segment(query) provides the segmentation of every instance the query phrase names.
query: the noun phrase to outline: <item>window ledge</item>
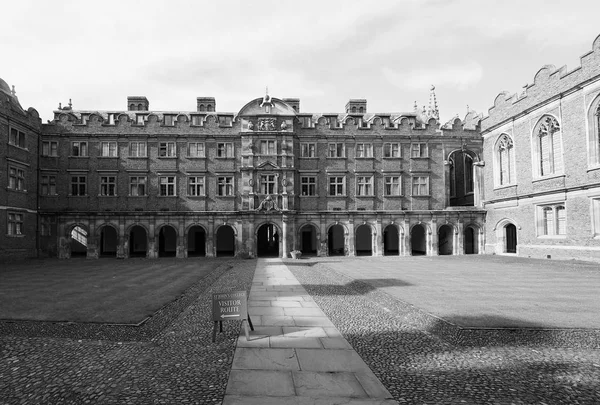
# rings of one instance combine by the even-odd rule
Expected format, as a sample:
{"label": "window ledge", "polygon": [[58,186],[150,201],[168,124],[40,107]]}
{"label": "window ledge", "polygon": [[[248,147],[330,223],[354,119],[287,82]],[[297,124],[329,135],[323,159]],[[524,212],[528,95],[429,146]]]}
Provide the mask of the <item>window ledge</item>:
{"label": "window ledge", "polygon": [[206,159],[206,156],[186,156],[187,159]]}
{"label": "window ledge", "polygon": [[204,199],[208,196],[204,195],[187,195],[186,197],[189,199]]}
{"label": "window ledge", "polygon": [[355,157],[355,159],[359,159],[360,161],[360,159],[369,160],[373,160],[376,158],[372,156],[369,157]]}
{"label": "window ledge", "polygon": [[120,157],[118,156],[98,156],[99,159],[117,159]]}
{"label": "window ledge", "polygon": [[536,238],[540,239],[553,240],[557,240],[566,239],[566,235],[540,235]]}
{"label": "window ledge", "polygon": [[83,156],[69,155],[68,158],[71,159],[69,158],[80,159],[89,159],[89,156]]}
{"label": "window ledge", "polygon": [[157,156],[158,159],[175,159],[178,157],[176,156]]}
{"label": "window ledge", "polygon": [[563,177],[563,179],[566,175],[563,173],[559,174],[554,174],[541,177],[537,177],[532,179],[532,183],[541,182],[547,180],[549,180]]}
{"label": "window ledge", "polygon": [[401,198],[405,196],[401,194],[399,195],[385,195],[382,197],[387,198]]}
{"label": "window ledge", "polygon": [[591,172],[593,171],[600,170],[600,165],[596,165],[596,166],[591,167],[587,169],[587,172]]}
{"label": "window ledge", "polygon": [[21,234],[17,235],[9,234],[4,235],[9,238],[25,238],[26,236],[27,235]]}
{"label": "window ledge", "polygon": [[11,146],[21,150],[29,152],[29,149],[25,147],[23,147],[13,144],[9,142],[8,144]]}
{"label": "window ledge", "polygon": [[426,160],[430,158],[428,156],[420,157],[415,157],[411,156],[410,159],[421,160]]}
{"label": "window ledge", "polygon": [[346,157],[335,157],[327,156],[327,159],[338,159],[343,160],[341,159],[346,159]]}
{"label": "window ledge", "polygon": [[377,196],[375,195],[355,195],[356,198],[374,198]]}
{"label": "window ledge", "polygon": [[129,159],[146,159],[149,157],[147,156],[128,156]]}
{"label": "window ledge", "polygon": [[385,156],[381,158],[386,159],[402,159],[402,157],[400,156],[396,157],[392,156],[387,157]]}
{"label": "window ledge", "polygon": [[518,185],[515,183],[512,184],[502,185],[495,186],[493,190],[495,191],[509,188],[514,187],[515,187]]}
{"label": "window ledge", "polygon": [[6,190],[12,192],[23,194],[27,194],[27,190],[20,190],[7,187],[6,186]]}

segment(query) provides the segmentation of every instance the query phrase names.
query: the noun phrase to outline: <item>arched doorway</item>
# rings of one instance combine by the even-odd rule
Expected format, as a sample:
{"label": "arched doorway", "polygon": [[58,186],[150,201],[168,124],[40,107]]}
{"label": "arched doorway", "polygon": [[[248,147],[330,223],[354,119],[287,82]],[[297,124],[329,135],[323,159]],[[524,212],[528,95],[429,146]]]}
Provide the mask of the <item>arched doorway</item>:
{"label": "arched doorway", "polygon": [[118,237],[116,229],[113,227],[108,225],[102,227],[100,235],[100,251],[99,253],[101,256],[112,257],[116,256],[117,252]]}
{"label": "arched doorway", "polygon": [[344,230],[342,225],[337,224],[330,227],[328,231],[328,256],[337,256],[345,254],[344,249],[345,245]]}
{"label": "arched doorway", "polygon": [[389,225],[383,230],[383,235],[384,255],[387,256],[399,255],[399,236],[397,227],[393,225]]}
{"label": "arched doorway", "polygon": [[272,224],[264,224],[258,228],[257,235],[257,257],[279,257],[279,235],[276,227]]}
{"label": "arched doorway", "polygon": [[427,251],[426,238],[426,234],[424,226],[417,224],[412,228],[410,236],[411,238],[411,252],[413,256],[422,255],[426,255]]}
{"label": "arched doorway", "polygon": [[232,227],[228,225],[223,225],[218,228],[216,236],[216,253],[217,257],[224,257],[228,256],[230,257],[235,255],[235,235],[234,231]]}
{"label": "arched doorway", "polygon": [[443,225],[439,228],[438,235],[438,255],[453,255],[453,236],[454,232],[452,227],[448,225]]}
{"label": "arched doorway", "polygon": [[204,230],[201,226],[192,226],[188,232],[188,257],[202,257],[206,256],[206,234]]}
{"label": "arched doorway", "polygon": [[373,252],[372,251],[372,234],[371,227],[368,225],[364,224],[359,226],[356,230],[355,242],[356,256],[371,256]]}
{"label": "arched doorway", "polygon": [[313,225],[307,224],[301,228],[300,233],[300,249],[303,255],[311,255],[317,254],[317,235],[315,227]]}
{"label": "arched doorway", "polygon": [[517,230],[515,225],[510,223],[505,226],[505,236],[506,250],[505,248],[506,253],[517,253]]}
{"label": "arched doorway", "polygon": [[176,257],[177,235],[175,230],[172,226],[167,225],[160,227],[159,236],[159,246],[158,257]]}
{"label": "arched doorway", "polygon": [[477,230],[470,226],[465,229],[464,240],[464,244],[465,254],[478,254],[478,239]]}
{"label": "arched doorway", "polygon": [[83,228],[79,226],[74,226],[70,233],[71,242],[70,243],[71,253],[71,257],[87,257],[87,242],[88,232]]}
{"label": "arched doorway", "polygon": [[129,257],[147,257],[147,236],[146,231],[143,227],[136,225],[131,228],[129,235]]}

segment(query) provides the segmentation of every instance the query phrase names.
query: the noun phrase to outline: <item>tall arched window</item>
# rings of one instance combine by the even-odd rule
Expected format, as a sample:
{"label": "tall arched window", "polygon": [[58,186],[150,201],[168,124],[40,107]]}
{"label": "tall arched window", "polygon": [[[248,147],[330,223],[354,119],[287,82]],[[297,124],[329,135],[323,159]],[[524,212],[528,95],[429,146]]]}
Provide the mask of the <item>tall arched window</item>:
{"label": "tall arched window", "polygon": [[498,175],[497,179],[499,185],[507,185],[514,182],[513,174],[514,156],[513,140],[508,135],[504,134],[499,139],[497,143],[497,161]]}
{"label": "tall arched window", "polygon": [[589,134],[588,138],[589,142],[589,147],[590,157],[589,161],[590,165],[595,166],[600,165],[600,97],[597,97],[595,101],[591,105],[590,109],[588,112]]}
{"label": "tall arched window", "polygon": [[563,172],[562,143],[560,125],[554,116],[544,116],[537,125],[536,130],[538,158],[538,176],[545,176]]}
{"label": "tall arched window", "polygon": [[473,193],[474,189],[473,180],[473,158],[469,155],[465,153],[464,156],[464,166],[465,190],[465,194]]}
{"label": "tall arched window", "polygon": [[456,170],[454,160],[455,159],[451,158],[449,160],[449,167],[450,187],[450,196],[454,197],[456,194]]}

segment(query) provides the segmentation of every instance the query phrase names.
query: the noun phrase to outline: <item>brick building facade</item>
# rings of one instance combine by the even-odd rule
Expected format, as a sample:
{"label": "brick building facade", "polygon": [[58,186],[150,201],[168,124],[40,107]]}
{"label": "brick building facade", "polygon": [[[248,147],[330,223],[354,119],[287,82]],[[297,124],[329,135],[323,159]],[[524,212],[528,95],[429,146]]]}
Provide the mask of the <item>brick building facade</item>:
{"label": "brick building facade", "polygon": [[8,84],[0,78],[0,222],[0,259],[7,260],[24,257],[35,257],[38,249],[38,198],[37,194],[38,158],[38,145],[41,129],[41,121],[36,110],[31,108],[25,111],[21,106],[14,90],[9,88]]}
{"label": "brick building facade", "polygon": [[581,57],[581,66],[569,72],[565,67],[558,69],[550,65],[539,70],[535,76],[533,84],[528,85],[520,95],[510,95],[505,92],[497,96],[488,116],[481,123],[484,142],[483,158],[486,163],[485,177],[484,206],[487,212],[486,239],[486,253],[515,253],[521,256],[563,258],[600,259],[600,35],[593,43],[592,50]]}
{"label": "brick building facade", "polygon": [[397,114],[367,114],[367,100],[349,100],[344,113],[321,114],[301,113],[299,99],[279,99],[266,95],[251,101],[237,113],[218,112],[214,97],[198,98],[195,112],[152,111],[145,97],[128,97],[127,111],[78,111],[69,106],[55,110],[53,120],[41,128],[39,219],[42,233],[39,244],[41,254],[66,258],[78,255],[94,258],[102,256],[126,257],[195,256],[288,256],[293,249],[311,255],[390,255],[483,253],[484,211],[477,207],[482,177],[480,161],[482,142],[476,121],[463,122],[458,118],[441,127],[433,90],[429,109]]}

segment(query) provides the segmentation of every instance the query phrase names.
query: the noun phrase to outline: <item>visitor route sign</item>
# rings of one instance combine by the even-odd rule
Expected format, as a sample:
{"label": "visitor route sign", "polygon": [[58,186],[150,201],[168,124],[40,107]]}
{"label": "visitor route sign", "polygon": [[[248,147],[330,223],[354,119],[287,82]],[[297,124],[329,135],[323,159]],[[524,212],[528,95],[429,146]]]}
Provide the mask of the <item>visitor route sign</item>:
{"label": "visitor route sign", "polygon": [[214,293],[213,296],[213,312],[212,310],[213,317],[213,321],[236,320],[241,320],[247,318],[247,295],[246,291],[232,291],[234,292]]}
{"label": "visitor route sign", "polygon": [[217,324],[219,324],[219,331],[222,332],[222,322],[228,320],[241,320],[244,325],[246,339],[249,340],[248,324],[252,330],[254,330],[247,308],[247,291],[231,291],[229,292],[214,293],[212,301],[212,318],[214,322],[212,341],[216,342]]}

